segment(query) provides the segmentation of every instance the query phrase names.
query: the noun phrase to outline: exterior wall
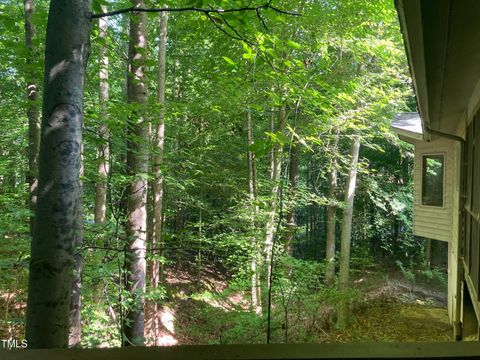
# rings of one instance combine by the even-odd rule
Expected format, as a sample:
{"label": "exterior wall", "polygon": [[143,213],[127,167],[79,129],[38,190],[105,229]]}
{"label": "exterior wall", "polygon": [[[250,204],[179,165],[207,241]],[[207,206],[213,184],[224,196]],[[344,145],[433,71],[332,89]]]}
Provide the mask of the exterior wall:
{"label": "exterior wall", "polygon": [[[449,242],[454,235],[459,235],[453,233],[454,221],[458,224],[458,214],[456,220],[454,220],[454,199],[453,192],[458,172],[455,167],[455,159],[456,145],[454,141],[443,139],[437,139],[430,142],[415,141],[414,197],[414,235],[422,237]],[[429,154],[444,154],[445,158],[444,169],[444,207],[438,207],[422,205],[422,157]],[[457,195],[459,185],[457,183]]]}
{"label": "exterior wall", "polygon": [[[414,234],[417,236],[448,242],[448,312],[450,321],[452,324],[455,320],[457,301],[457,288],[458,262],[459,258],[458,254],[459,228],[459,203],[461,188],[460,180],[461,162],[461,147],[459,143],[455,141],[441,138],[437,138],[430,142],[418,141],[414,141],[415,149],[414,188]],[[428,206],[422,205],[422,163],[423,155],[428,155],[430,154],[444,154],[444,173],[444,207],[440,207]]]}

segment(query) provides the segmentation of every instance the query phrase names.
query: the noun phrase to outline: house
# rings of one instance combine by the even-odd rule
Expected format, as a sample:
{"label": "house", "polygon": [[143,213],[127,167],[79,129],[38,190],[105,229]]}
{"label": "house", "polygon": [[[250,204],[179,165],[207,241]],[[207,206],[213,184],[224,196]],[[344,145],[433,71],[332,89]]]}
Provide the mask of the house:
{"label": "house", "polygon": [[456,339],[470,339],[479,340],[480,306],[479,298],[480,220],[480,29],[477,22],[480,11],[480,0],[397,0],[396,5],[402,31],[418,104],[419,114],[403,114],[396,119],[393,126],[401,138],[415,144],[415,188],[414,231],[416,235],[447,242],[449,246],[449,311]]}

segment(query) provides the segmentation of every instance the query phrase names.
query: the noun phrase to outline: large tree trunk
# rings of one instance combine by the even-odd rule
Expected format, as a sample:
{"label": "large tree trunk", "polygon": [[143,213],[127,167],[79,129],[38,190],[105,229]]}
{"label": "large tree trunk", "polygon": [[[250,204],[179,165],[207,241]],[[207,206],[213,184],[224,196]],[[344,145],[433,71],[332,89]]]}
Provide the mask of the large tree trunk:
{"label": "large tree trunk", "polygon": [[[251,262],[251,301],[252,307],[257,315],[260,315],[262,311],[261,302],[261,291],[259,269],[258,263],[260,252],[257,238],[254,234],[251,239],[252,243],[253,251]],[[251,229],[253,233],[256,229],[255,222],[259,212],[258,206],[256,203],[256,177],[255,154],[250,150],[247,151],[248,169],[249,173],[248,180],[249,198],[252,209]],[[248,146],[250,146],[254,143],[253,136],[253,127],[251,111],[247,109],[247,136]]]}
{"label": "large tree trunk", "polygon": [[[352,222],[354,200],[356,188],[357,168],[360,145],[360,137],[358,134],[353,137],[351,152],[351,164],[348,181],[346,182],[345,191],[343,218],[341,232],[340,266],[339,275],[339,281],[338,290],[344,293],[348,290],[349,286],[350,254]],[[337,327],[343,328],[349,323],[349,302],[345,294],[342,300],[340,300],[338,307]]]}
{"label": "large tree trunk", "polygon": [[[163,211],[162,207],[163,203],[164,193],[163,185],[164,179],[161,167],[163,163],[164,142],[165,122],[164,124],[165,112],[164,106],[165,102],[166,59],[167,28],[168,30],[168,12],[162,12],[160,19],[160,32],[158,58],[157,100],[161,107],[157,126],[156,127],[154,143],[154,153],[152,170],[153,174],[153,226],[152,247],[155,251],[154,256],[163,256],[162,230],[163,218]],[[153,305],[155,344],[160,346],[160,313],[157,301],[155,301]],[[152,288],[155,289],[159,287],[161,270],[159,260],[155,257],[152,264]]]}
{"label": "large tree trunk", "polygon": [[27,177],[27,181],[29,185],[29,206],[31,211],[30,222],[30,232],[33,237],[34,231],[34,215],[36,206],[37,198],[38,168],[38,157],[40,141],[40,122],[39,111],[37,103],[38,95],[38,81],[39,76],[35,70],[35,64],[37,56],[33,42],[36,36],[35,26],[32,21],[32,16],[35,12],[35,4],[34,0],[24,0],[25,39],[25,43],[27,51],[27,69],[26,73],[27,85],[27,92],[28,106],[27,111],[29,135],[29,145],[28,149],[29,157],[29,165]]}
{"label": "large tree trunk", "polygon": [[329,196],[329,204],[327,207],[327,221],[326,244],[326,259],[325,282],[327,286],[333,284],[335,277],[335,263],[336,217],[336,210],[337,206],[336,202],[337,182],[337,156],[339,136],[339,132],[337,127],[333,148],[331,152],[332,156],[330,173]]}
{"label": "large tree trunk", "polygon": [[81,185],[79,179],[81,156],[83,110],[83,93],[85,69],[89,48],[91,0],[51,0],[47,28],[45,59],[45,76],[39,165],[38,195],[35,231],[31,247],[26,333],[29,348],[64,348],[68,346],[70,303],[74,262],[74,252],[80,216]]}
{"label": "large tree trunk", "polygon": [[[126,312],[123,327],[125,337],[122,342],[124,346],[144,344],[144,299],[146,270],[145,253],[147,226],[147,191],[148,151],[149,127],[146,119],[144,106],[147,100],[147,87],[145,71],[145,58],[147,50],[147,18],[145,13],[132,14],[130,18],[129,71],[127,86],[127,92],[128,102],[137,105],[136,109],[132,111],[129,119],[127,141],[127,167],[128,175],[132,178],[127,191],[127,219],[126,223],[127,247],[125,263],[127,275],[127,282],[126,287],[132,301]],[[133,7],[144,7],[144,0],[132,0]]]}
{"label": "large tree trunk", "polygon": [[[100,80],[99,89],[100,118],[101,122],[99,129],[100,144],[97,149],[97,156],[98,166],[97,170],[98,178],[96,185],[96,194],[95,201],[94,220],[96,224],[101,224],[105,223],[106,217],[107,189],[107,182],[110,169],[110,162],[109,131],[107,123],[108,112],[107,105],[109,98],[108,71],[108,63],[109,63],[107,51],[106,40],[108,25],[107,18],[99,18],[99,38],[101,42],[99,52],[99,61],[100,65],[99,76]],[[102,5],[102,11],[106,12],[107,8]]]}

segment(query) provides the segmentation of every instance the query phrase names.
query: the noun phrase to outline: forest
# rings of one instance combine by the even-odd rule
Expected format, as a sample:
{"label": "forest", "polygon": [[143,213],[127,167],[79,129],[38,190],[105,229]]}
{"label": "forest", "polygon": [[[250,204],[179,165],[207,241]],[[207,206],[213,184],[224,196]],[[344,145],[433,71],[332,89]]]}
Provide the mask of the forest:
{"label": "forest", "polygon": [[[396,113],[416,111],[417,106],[394,2],[383,0],[161,0],[23,0],[0,0],[0,339],[26,340],[29,348],[152,346],[184,344],[223,344],[449,340],[451,331],[446,312],[446,248],[439,242],[414,237],[412,227],[413,191],[413,148],[392,132],[389,126]],[[429,323],[419,320],[417,332],[411,330],[411,318],[426,311],[437,316]],[[411,316],[402,326],[401,311],[408,311]]]}

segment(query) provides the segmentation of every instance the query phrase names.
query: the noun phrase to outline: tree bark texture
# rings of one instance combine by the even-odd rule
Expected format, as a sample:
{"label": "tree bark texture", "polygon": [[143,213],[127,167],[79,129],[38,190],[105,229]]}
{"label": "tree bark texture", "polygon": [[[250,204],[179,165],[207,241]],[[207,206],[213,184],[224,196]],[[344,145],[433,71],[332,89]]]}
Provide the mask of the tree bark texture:
{"label": "tree bark texture", "polygon": [[[127,192],[127,217],[126,226],[127,246],[125,262],[127,275],[127,282],[126,287],[131,297],[132,301],[126,312],[123,326],[124,332],[123,346],[144,345],[144,299],[146,270],[145,253],[147,226],[147,190],[148,154],[149,127],[145,114],[144,106],[147,100],[147,90],[145,60],[147,49],[147,18],[144,12],[130,15],[129,70],[129,75],[127,81],[127,98],[129,103],[136,105],[129,118],[127,146],[127,170],[131,180]],[[144,2],[140,0],[132,0],[133,7],[144,7]]]}
{"label": "tree bark texture", "polygon": [[[261,254],[259,247],[258,241],[255,235],[251,237],[253,252],[251,262],[251,301],[252,307],[257,315],[260,315],[262,311],[261,302],[261,295],[260,278],[258,262]],[[254,232],[256,227],[255,222],[259,212],[258,205],[255,203],[256,199],[256,176],[255,155],[253,151],[249,150],[247,152],[248,170],[249,174],[248,179],[249,199],[252,207],[252,219],[251,223],[252,231]],[[247,110],[247,136],[248,146],[250,146],[254,143],[253,136],[253,128],[252,115],[250,110]]]}
{"label": "tree bark texture", "polygon": [[74,251],[80,219],[81,184],[80,178],[83,108],[83,94],[85,70],[89,49],[91,0],[52,0],[50,4],[46,38],[43,110],[39,159],[38,197],[37,202],[35,231],[31,247],[26,333],[29,348],[64,348],[68,346],[69,324],[69,317],[74,261]]}
{"label": "tree bark texture", "polygon": [[[107,183],[110,170],[110,163],[109,130],[107,122],[108,114],[107,106],[109,99],[108,70],[109,59],[108,58],[108,50],[106,46],[108,26],[107,18],[99,18],[99,37],[100,41],[99,58],[100,65],[99,76],[100,81],[99,86],[100,119],[101,123],[99,127],[100,144],[98,145],[97,154],[98,167],[97,170],[98,179],[96,185],[96,194],[95,201],[94,220],[96,224],[101,224],[105,223],[106,217],[107,191]],[[102,5],[102,11],[106,12],[107,8]]]}
{"label": "tree bark texture", "polygon": [[38,158],[40,142],[40,122],[39,109],[37,103],[39,89],[38,88],[39,74],[37,74],[35,60],[38,55],[34,46],[33,42],[36,36],[35,26],[32,21],[32,17],[35,13],[35,0],[24,0],[24,14],[25,42],[27,53],[26,65],[27,93],[28,106],[27,108],[29,145],[28,148],[29,164],[27,176],[27,181],[29,185],[29,207],[31,212],[30,221],[30,232],[33,237],[34,231],[34,216],[37,199],[38,171]]}
{"label": "tree bark texture", "polygon": [[337,127],[333,148],[331,154],[332,154],[330,174],[329,195],[329,204],[327,207],[327,220],[326,243],[326,259],[325,282],[326,286],[332,285],[335,279],[335,250],[336,246],[335,242],[336,238],[336,211],[337,207],[336,203],[337,183],[338,166],[336,157],[338,152],[339,132]]}
{"label": "tree bark texture", "polygon": [[[343,219],[341,231],[340,267],[339,274],[339,281],[338,290],[341,292],[346,292],[349,287],[350,253],[351,242],[352,220],[354,200],[356,188],[357,168],[360,145],[360,137],[357,133],[353,138],[351,150],[351,163],[348,181],[346,182],[344,203]],[[339,301],[338,308],[337,327],[343,328],[349,323],[349,302],[345,294],[342,300]]]}
{"label": "tree bark texture", "polygon": [[[164,179],[161,167],[163,163],[165,120],[165,91],[166,69],[166,50],[168,22],[168,12],[163,12],[160,17],[160,32],[158,56],[157,100],[161,107],[157,125],[155,131],[153,164],[152,168],[153,176],[153,223],[152,246],[155,251],[154,255],[159,256],[163,256],[162,251],[163,245],[162,241],[163,205],[164,192],[163,185]],[[155,344],[160,346],[160,312],[157,301],[153,305]],[[159,260],[154,257],[152,265],[152,288],[158,288],[160,283],[161,266]]]}

